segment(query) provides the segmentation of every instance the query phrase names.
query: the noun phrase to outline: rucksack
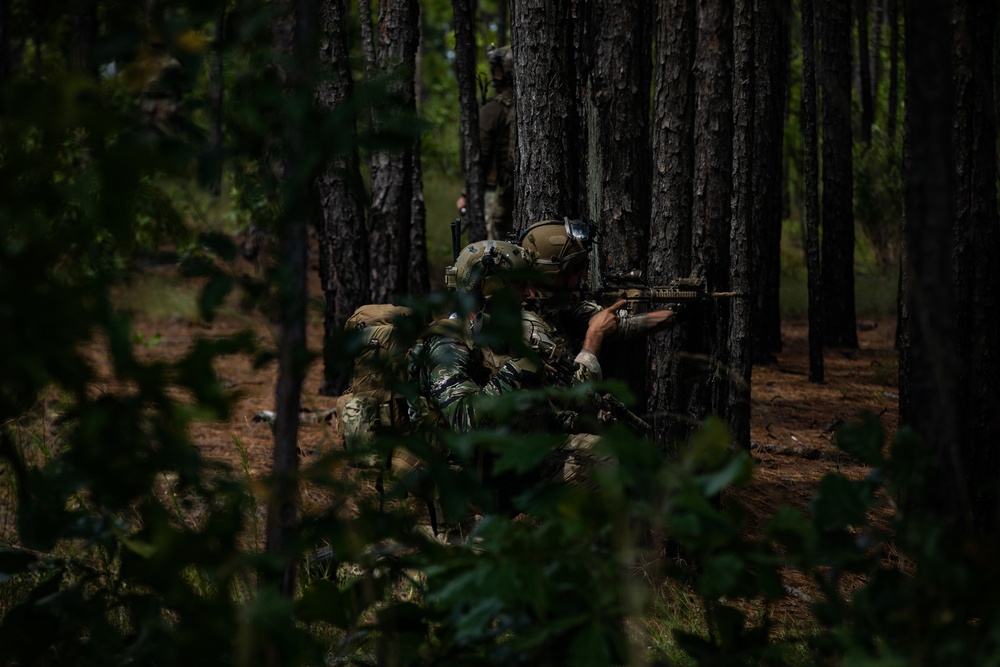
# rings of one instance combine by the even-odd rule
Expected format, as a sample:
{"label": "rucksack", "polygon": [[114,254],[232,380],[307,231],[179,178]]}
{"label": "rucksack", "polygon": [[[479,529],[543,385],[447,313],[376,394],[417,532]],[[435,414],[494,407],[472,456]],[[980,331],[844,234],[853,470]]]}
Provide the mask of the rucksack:
{"label": "rucksack", "polygon": [[411,316],[413,311],[408,307],[389,304],[368,304],[360,307],[350,316],[345,324],[345,330],[360,331],[362,347],[353,360],[352,376],[348,392],[354,395],[374,398],[380,403],[389,402],[393,397],[393,385],[404,377],[406,355],[408,351],[408,345],[397,325],[404,318]]}

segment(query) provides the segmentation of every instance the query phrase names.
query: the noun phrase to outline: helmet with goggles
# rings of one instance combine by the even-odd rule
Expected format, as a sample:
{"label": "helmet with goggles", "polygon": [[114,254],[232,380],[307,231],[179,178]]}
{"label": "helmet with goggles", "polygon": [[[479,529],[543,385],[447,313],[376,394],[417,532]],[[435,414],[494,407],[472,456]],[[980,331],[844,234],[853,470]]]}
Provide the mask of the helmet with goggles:
{"label": "helmet with goggles", "polygon": [[521,234],[519,242],[526,252],[535,268],[553,279],[561,275],[578,274],[587,267],[587,258],[593,243],[593,224],[584,219],[572,220],[564,217],[563,220],[545,220],[534,223]]}

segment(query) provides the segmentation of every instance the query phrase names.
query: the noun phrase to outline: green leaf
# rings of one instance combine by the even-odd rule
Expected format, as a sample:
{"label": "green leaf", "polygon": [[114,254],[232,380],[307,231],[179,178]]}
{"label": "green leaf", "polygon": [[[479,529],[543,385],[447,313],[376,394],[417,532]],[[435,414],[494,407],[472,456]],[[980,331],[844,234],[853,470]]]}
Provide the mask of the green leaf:
{"label": "green leaf", "polygon": [[810,504],[816,527],[823,532],[831,532],[861,525],[865,522],[867,510],[871,507],[873,498],[869,487],[866,483],[852,481],[838,474],[828,474],[822,479],[815,495]]}
{"label": "green leaf", "polygon": [[223,275],[218,275],[211,278],[202,291],[199,298],[199,307],[201,315],[206,321],[210,321],[214,319],[216,309],[221,305],[234,286],[234,282],[231,277]]}
{"label": "green leaf", "polygon": [[709,497],[717,495],[727,487],[749,482],[752,475],[752,460],[746,452],[736,452],[724,466],[709,474],[700,476],[699,480],[703,493]]}
{"label": "green leaf", "polygon": [[883,451],[885,442],[883,426],[877,416],[867,412],[860,424],[846,424],[839,427],[836,432],[838,445],[841,449],[850,454],[864,463],[873,467],[882,467],[884,463]]}
{"label": "green leaf", "polygon": [[742,573],[746,566],[745,561],[734,553],[721,553],[707,558],[704,563],[701,576],[698,582],[698,592],[705,597],[714,599],[731,594],[739,583]]}

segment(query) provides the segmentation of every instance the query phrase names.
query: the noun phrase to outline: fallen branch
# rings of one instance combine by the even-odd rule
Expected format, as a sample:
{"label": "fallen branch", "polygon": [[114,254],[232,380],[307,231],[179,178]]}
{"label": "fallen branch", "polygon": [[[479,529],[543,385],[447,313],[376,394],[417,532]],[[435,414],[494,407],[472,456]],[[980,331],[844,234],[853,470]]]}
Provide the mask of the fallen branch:
{"label": "fallen branch", "polygon": [[824,459],[847,465],[863,465],[859,460],[841,451],[800,445],[794,446],[787,446],[771,443],[763,443],[756,441],[752,441],[750,446],[751,450],[755,450],[776,455],[787,456],[795,456],[811,460],[817,460]]}

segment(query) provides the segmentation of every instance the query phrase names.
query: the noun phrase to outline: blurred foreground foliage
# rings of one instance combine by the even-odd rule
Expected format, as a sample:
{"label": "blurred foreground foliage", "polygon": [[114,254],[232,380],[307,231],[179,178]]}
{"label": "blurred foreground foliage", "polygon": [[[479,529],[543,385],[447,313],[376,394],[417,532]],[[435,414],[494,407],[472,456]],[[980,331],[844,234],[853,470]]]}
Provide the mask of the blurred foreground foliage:
{"label": "blurred foreground foliage", "polygon": [[[252,665],[279,657],[282,665],[553,665],[668,664],[678,660],[702,665],[813,664],[894,665],[995,664],[1000,658],[1000,617],[990,594],[1000,583],[995,538],[968,535],[911,510],[908,500],[934,481],[915,437],[903,432],[887,453],[876,418],[840,430],[839,446],[871,467],[864,480],[831,473],[821,483],[808,513],[781,508],[760,534],[750,534],[738,491],[753,475],[749,453],[732,450],[725,426],[709,419],[673,461],[620,427],[604,433],[600,450],[617,462],[595,471],[593,488],[532,484],[514,499],[515,511],[500,512],[470,463],[475,450],[495,451],[500,469],[528,475],[545,451],[561,446],[558,436],[514,434],[507,424],[470,434],[385,432],[370,452],[331,451],[299,472],[302,483],[322,491],[329,504],[305,512],[289,554],[270,555],[258,549],[258,505],[271,483],[204,458],[189,433],[193,419],[227,419],[233,399],[212,368],[220,355],[245,354],[263,363],[270,352],[248,333],[198,340],[176,361],[141,361],[127,314],[115,307],[111,289],[132,270],[134,255],[173,243],[189,271],[207,277],[200,307],[207,320],[228,293],[241,286],[249,304],[265,287],[236,280],[225,268],[237,251],[227,236],[198,234],[180,213],[171,185],[198,179],[210,152],[196,126],[165,134],[146,125],[134,97],[118,78],[92,80],[53,68],[3,88],[0,123],[0,455],[7,498],[2,517],[16,522],[0,552],[0,653],[9,665]],[[485,516],[465,542],[445,544],[418,528],[420,507],[404,496],[408,484],[357,463],[406,447],[424,458],[445,510],[455,516],[472,502]],[[673,630],[674,654],[654,652],[646,630],[657,589],[670,580],[698,598],[696,630]],[[248,162],[279,115],[315,120],[282,107],[268,81],[248,79],[239,153]],[[786,594],[781,572],[794,567],[815,581],[814,621],[793,633],[779,631],[772,612]],[[299,595],[287,600],[259,583],[261,573],[279,571],[286,556],[302,563]],[[516,415],[527,405],[553,396],[524,394],[499,398],[489,409],[496,415]],[[99,385],[89,349],[106,353],[114,378]],[[263,202],[279,201],[265,171],[254,180]],[[321,137],[336,133],[336,113],[319,126]],[[871,522],[875,507],[890,519]]]}

